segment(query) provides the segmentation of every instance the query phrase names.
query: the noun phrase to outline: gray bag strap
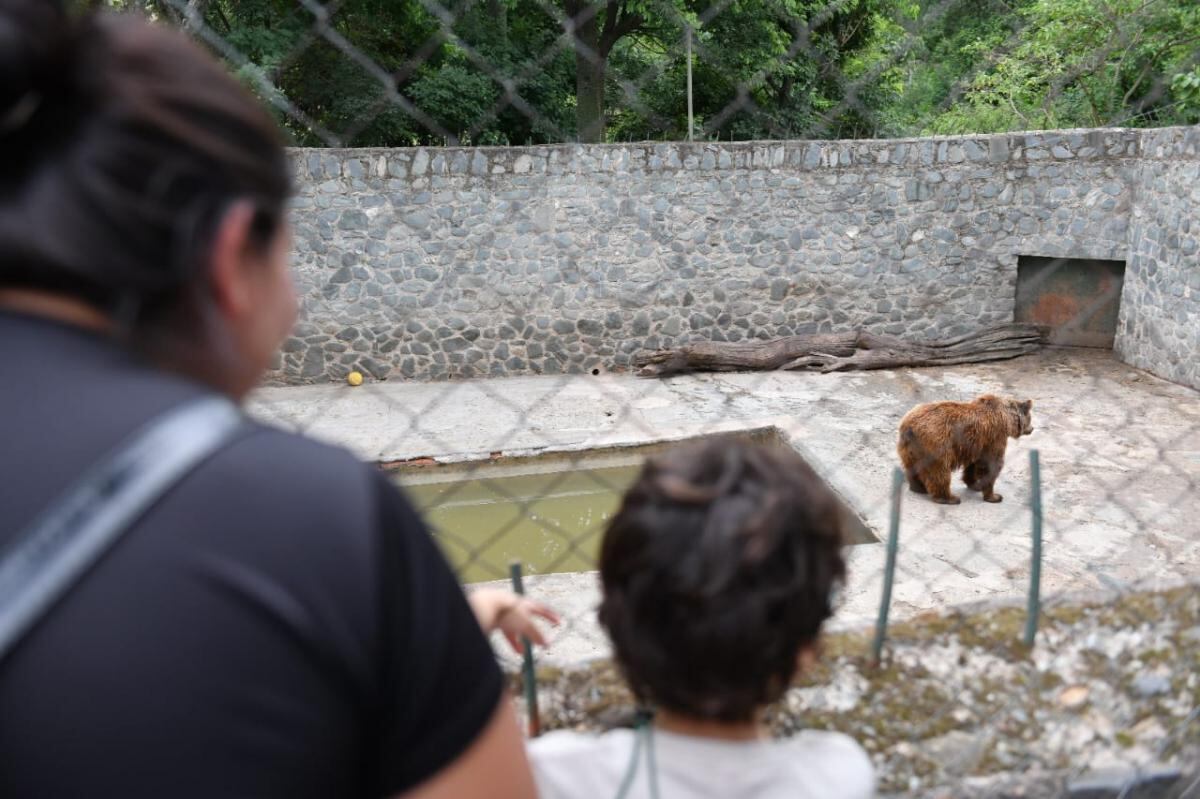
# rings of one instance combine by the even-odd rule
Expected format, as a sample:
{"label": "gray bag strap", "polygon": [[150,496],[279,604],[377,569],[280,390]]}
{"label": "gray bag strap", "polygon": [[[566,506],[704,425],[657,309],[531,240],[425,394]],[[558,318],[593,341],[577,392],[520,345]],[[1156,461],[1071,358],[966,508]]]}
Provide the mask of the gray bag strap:
{"label": "gray bag strap", "polygon": [[120,537],[161,497],[204,460],[226,444],[241,426],[244,418],[236,406],[223,398],[204,398],[168,412],[139,431],[89,471],[28,526],[0,556],[0,662],[18,642]]}

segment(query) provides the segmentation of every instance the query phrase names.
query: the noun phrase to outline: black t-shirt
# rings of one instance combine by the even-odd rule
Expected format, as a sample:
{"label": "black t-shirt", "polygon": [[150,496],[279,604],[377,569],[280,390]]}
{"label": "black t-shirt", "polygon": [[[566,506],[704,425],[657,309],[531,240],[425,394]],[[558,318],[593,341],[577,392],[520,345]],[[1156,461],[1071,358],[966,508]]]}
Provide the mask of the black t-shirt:
{"label": "black t-shirt", "polygon": [[[0,798],[95,797],[282,797],[365,797],[397,794],[432,775],[467,749],[493,715],[501,696],[501,674],[455,579],[408,503],[379,472],[339,450],[266,427],[252,426],[161,499],[0,664]],[[197,386],[148,367],[100,336],[48,322],[0,312],[0,550],[84,471],[151,418],[204,392]]]}

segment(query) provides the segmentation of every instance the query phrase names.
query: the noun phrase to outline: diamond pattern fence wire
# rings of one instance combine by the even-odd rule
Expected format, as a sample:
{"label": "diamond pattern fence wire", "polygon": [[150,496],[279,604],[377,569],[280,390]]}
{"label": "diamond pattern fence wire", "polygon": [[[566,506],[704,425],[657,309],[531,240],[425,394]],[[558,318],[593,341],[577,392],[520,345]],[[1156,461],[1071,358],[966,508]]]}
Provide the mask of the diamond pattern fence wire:
{"label": "diamond pattern fence wire", "polygon": [[[1046,348],[1033,355],[987,364],[824,374],[802,371],[718,372],[645,380],[601,357],[580,372],[465,381],[367,380],[366,386],[267,387],[255,401],[255,413],[286,426],[353,447],[403,483],[466,584],[507,581],[511,562],[521,563],[528,593],[560,610],[564,620],[538,671],[541,726],[597,729],[626,722],[631,706],[594,617],[598,591],[593,566],[604,526],[644,456],[672,442],[727,432],[797,449],[841,497],[854,529],[850,579],[818,665],[768,716],[779,735],[810,727],[844,730],[869,749],[886,793],[940,796],[1001,796],[1017,791],[1083,789],[1098,770],[1117,769],[1104,789],[1125,797],[1140,784],[1165,784],[1177,796],[1200,796],[1200,393],[1127,366],[1106,349]],[[516,0],[471,3],[284,0],[149,0],[133,4],[212,47],[275,110],[297,144],[307,146],[517,145],[583,141],[870,138],[921,134],[930,130],[879,101],[900,82],[949,80],[926,67],[947,55],[930,32],[946,37],[999,5],[950,1],[911,4],[897,17],[870,3],[721,0],[712,3]],[[938,124],[992,124],[991,131],[1052,126],[1065,112],[1090,105],[1092,126],[1185,123],[1200,54],[1196,16],[1158,17],[1162,3],[1102,4],[1107,16],[1063,22],[1079,28],[1053,76],[1024,74],[1013,85],[1047,84],[1038,108],[995,83],[1031,60],[1031,27],[1046,22],[1033,11],[978,32],[983,54],[931,99],[911,95]],[[995,505],[958,484],[961,506],[935,505],[925,495],[902,492],[895,573],[885,580],[897,424],[920,401],[969,398],[985,391],[1034,400],[1034,435],[1011,442]],[[1106,105],[1104,76],[1145,50],[1147,30],[1180,25],[1171,75],[1137,74],[1122,87],[1137,101]],[[1031,572],[1031,448],[1040,453],[1043,535],[1036,643],[1023,645]],[[1065,333],[1090,330],[1100,307],[1117,301],[1120,285],[1048,317],[1031,317]],[[1193,239],[1180,235],[1151,242],[1155,253],[1199,272]],[[1051,260],[1022,290],[1035,294],[1073,268],[1067,259]],[[870,657],[881,604],[891,613],[881,660]],[[1178,324],[1200,327],[1195,283],[1174,296],[1191,298],[1193,312]],[[678,340],[725,340],[703,325]]]}

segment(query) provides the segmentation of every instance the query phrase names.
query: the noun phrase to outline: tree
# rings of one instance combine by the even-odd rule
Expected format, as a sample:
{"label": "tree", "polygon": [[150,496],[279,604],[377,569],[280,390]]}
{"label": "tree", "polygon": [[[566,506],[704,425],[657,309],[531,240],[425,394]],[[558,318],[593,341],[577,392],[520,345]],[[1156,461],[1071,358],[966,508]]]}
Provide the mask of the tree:
{"label": "tree", "polygon": [[[729,140],[793,138],[807,136],[873,135],[873,125],[862,97],[871,91],[860,87],[851,92],[847,79],[850,67],[873,39],[878,13],[876,0],[843,0],[832,7],[819,0],[695,0],[685,11],[693,25],[696,48],[694,68],[694,103],[700,137]],[[686,135],[686,71],[681,14],[673,24],[651,23],[616,49],[612,60],[616,70],[638,87],[638,103],[616,108],[616,138],[655,138],[664,134],[678,139]]]}
{"label": "tree", "polygon": [[628,0],[563,0],[574,39],[576,102],[576,128],[579,142],[599,142],[605,139],[605,90],[608,59],[618,41],[642,28],[647,19],[640,13],[632,10]]}
{"label": "tree", "polygon": [[1020,9],[1019,42],[1010,52],[969,80],[963,101],[926,120],[929,131],[940,133],[1110,125],[1158,125],[1183,123],[1200,111],[1184,77],[1194,69],[1200,56],[1200,5],[1191,0],[1033,0]]}

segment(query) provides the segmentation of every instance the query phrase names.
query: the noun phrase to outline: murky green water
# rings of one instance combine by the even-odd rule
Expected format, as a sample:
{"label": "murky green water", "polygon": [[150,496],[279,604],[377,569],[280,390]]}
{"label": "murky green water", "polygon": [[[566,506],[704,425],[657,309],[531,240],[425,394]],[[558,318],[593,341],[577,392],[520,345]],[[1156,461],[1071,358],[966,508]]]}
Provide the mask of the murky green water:
{"label": "murky green water", "polygon": [[618,506],[621,495],[637,476],[640,464],[499,476],[485,466],[472,478],[404,486],[430,527],[464,583],[507,578],[509,562],[519,560],[528,574],[593,570],[604,526]]}
{"label": "murky green water", "polygon": [[[519,560],[525,572],[537,574],[594,570],[604,528],[618,507],[622,494],[636,478],[645,457],[670,445],[662,443],[641,446],[453,465],[407,466],[393,473],[425,519],[463,583],[508,579],[510,562]],[[873,543],[878,540],[857,516],[843,506],[850,543]],[[739,433],[749,440],[780,446],[787,445],[772,427]]]}

